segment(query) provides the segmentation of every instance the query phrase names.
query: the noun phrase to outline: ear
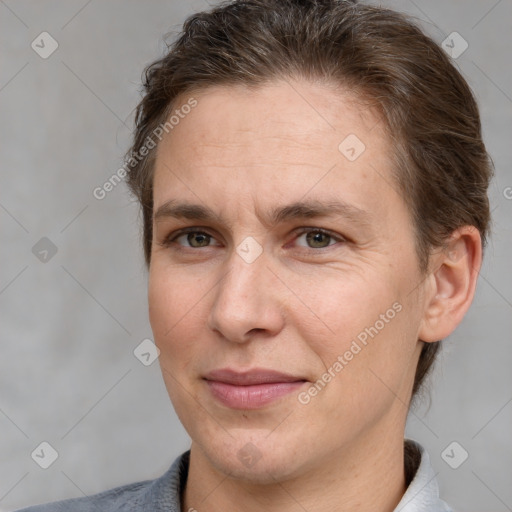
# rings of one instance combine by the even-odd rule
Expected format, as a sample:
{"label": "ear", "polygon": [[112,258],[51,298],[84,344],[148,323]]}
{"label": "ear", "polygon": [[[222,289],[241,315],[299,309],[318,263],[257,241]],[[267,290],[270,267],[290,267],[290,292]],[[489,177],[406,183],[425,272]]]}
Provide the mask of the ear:
{"label": "ear", "polygon": [[482,261],[482,246],[480,234],[477,228],[473,226],[463,226],[452,233],[446,245],[441,252],[431,256],[431,273],[427,281],[425,310],[418,334],[419,339],[426,342],[435,342],[443,339],[453,332],[462,319],[469,308],[475,294],[476,284]]}

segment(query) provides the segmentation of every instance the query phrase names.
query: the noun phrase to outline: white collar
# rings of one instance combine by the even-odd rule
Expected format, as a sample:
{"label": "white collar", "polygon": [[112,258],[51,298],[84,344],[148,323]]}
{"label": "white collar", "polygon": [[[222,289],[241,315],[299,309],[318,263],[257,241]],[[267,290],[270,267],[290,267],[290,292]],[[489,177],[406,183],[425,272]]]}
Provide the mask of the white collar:
{"label": "white collar", "polygon": [[429,456],[425,449],[419,444],[412,440],[406,439],[405,442],[413,445],[421,452],[421,460],[414,476],[405,493],[397,506],[393,512],[454,512],[444,501],[439,498],[439,491],[436,476],[437,476],[432,467]]}

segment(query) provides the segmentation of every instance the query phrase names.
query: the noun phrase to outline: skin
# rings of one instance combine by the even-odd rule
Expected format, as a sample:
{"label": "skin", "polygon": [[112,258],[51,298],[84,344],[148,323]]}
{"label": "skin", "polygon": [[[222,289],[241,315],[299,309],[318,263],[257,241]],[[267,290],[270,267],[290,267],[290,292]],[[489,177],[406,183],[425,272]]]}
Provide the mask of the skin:
{"label": "skin", "polygon": [[[379,117],[348,92],[316,83],[282,80],[252,90],[241,86],[210,87],[192,94],[199,104],[159,143],[154,176],[154,212],[170,200],[200,204],[217,213],[217,220],[177,218],[163,214],[155,218],[148,292],[150,318],[165,384],[178,416],[192,439],[190,467],[181,510],[214,511],[327,511],[393,511],[405,492],[403,442],[406,416],[422,340],[429,342],[445,338],[458,325],[471,302],[482,255],[478,230],[465,226],[454,232],[445,250],[433,251],[429,272],[424,276],[419,270],[411,216],[393,180],[389,138]],[[300,402],[296,391],[258,410],[231,409],[215,400],[202,377],[210,370],[227,367],[242,371],[257,367],[286,372],[307,379],[300,391],[309,389],[365,329],[371,326],[397,302],[402,308],[306,405]],[[339,200],[366,212],[364,220],[342,213],[309,218],[293,218],[271,225],[269,211],[299,200]],[[355,161],[349,161],[337,148],[348,134],[356,134],[367,148]],[[249,235],[257,241],[263,252],[250,264],[236,250]],[[327,229],[333,236],[308,235],[298,232],[302,227]],[[259,459],[252,465],[243,462],[248,442]],[[182,228],[198,228],[195,235],[177,235]]]}

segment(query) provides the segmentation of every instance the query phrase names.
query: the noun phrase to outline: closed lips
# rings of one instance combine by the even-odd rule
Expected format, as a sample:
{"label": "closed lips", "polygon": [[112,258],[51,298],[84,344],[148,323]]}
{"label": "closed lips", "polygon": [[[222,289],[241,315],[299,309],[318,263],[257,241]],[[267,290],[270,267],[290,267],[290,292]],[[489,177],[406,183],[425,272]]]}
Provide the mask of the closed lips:
{"label": "closed lips", "polygon": [[215,370],[207,374],[204,378],[210,381],[215,381],[238,386],[248,386],[260,384],[291,382],[305,382],[307,379],[271,370],[257,369],[244,372],[239,372],[229,369],[221,369],[219,370]]}

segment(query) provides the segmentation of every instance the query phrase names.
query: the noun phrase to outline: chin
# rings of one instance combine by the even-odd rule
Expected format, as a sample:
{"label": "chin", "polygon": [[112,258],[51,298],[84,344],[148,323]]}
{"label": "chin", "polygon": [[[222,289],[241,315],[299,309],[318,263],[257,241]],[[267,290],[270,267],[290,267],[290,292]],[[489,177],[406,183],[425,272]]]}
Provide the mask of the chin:
{"label": "chin", "polygon": [[[211,454],[214,459],[212,461],[218,469],[225,474],[229,474],[231,478],[245,482],[255,484],[274,484],[281,481],[286,480],[291,477],[295,467],[291,467],[292,461],[287,457],[285,453],[276,452],[275,450],[259,450],[259,458],[253,462],[240,462],[239,455],[248,449],[245,445],[234,456],[225,454]],[[298,461],[294,461],[294,466]]]}
{"label": "chin", "polygon": [[[262,432],[251,432],[246,430],[230,432],[231,436],[227,435],[220,439],[203,443],[200,449],[213,467],[222,473],[234,479],[253,484],[272,484],[292,478],[300,472],[301,463],[296,454],[301,453],[301,458],[305,456],[305,451],[297,446],[293,446],[277,436],[272,440],[268,439],[268,431]],[[307,461],[303,460],[305,466]]]}

